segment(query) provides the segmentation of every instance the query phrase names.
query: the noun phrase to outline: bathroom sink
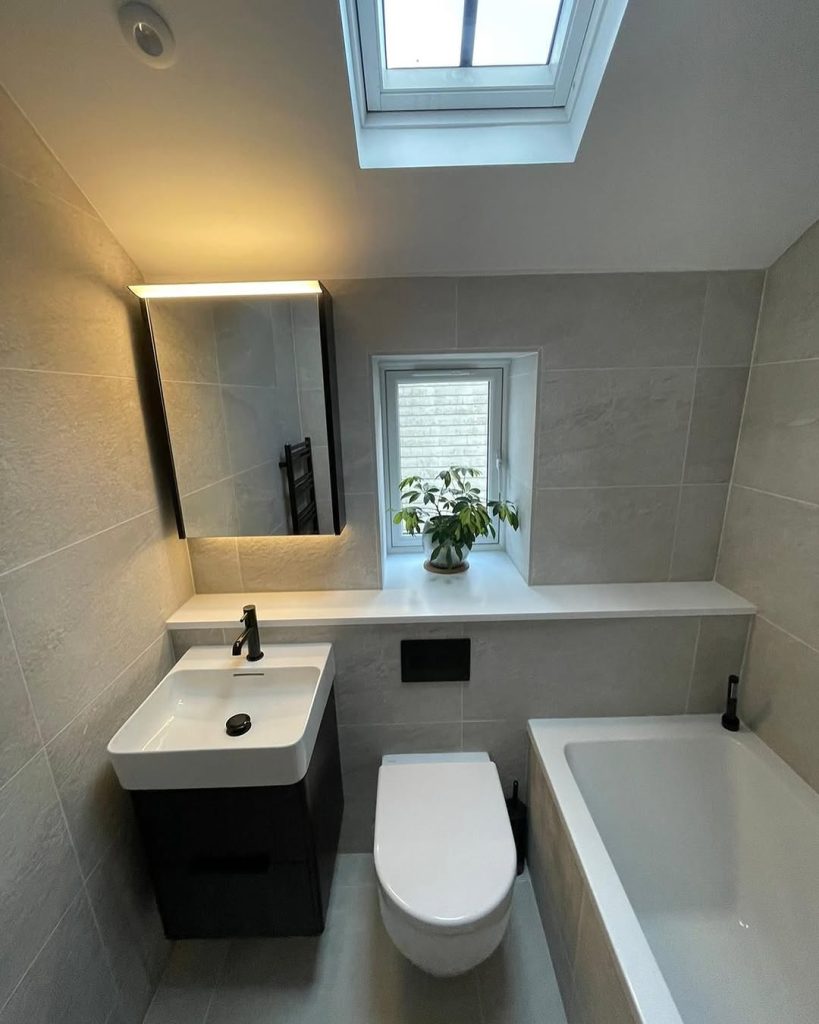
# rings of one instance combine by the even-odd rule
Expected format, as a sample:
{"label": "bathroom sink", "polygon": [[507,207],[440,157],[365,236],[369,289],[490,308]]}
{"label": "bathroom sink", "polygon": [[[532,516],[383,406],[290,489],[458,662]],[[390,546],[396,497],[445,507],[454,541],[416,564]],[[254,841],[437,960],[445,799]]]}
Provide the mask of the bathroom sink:
{"label": "bathroom sink", "polygon": [[[306,774],[335,673],[333,653],[331,644],[263,645],[264,658],[254,663],[232,655],[223,647],[194,647],[187,652],[118,731],[109,744],[108,751],[121,785],[128,790],[189,789],[284,785],[299,782]],[[233,731],[246,729],[247,719],[233,716],[249,716],[250,728],[231,736],[225,726],[231,718]]]}

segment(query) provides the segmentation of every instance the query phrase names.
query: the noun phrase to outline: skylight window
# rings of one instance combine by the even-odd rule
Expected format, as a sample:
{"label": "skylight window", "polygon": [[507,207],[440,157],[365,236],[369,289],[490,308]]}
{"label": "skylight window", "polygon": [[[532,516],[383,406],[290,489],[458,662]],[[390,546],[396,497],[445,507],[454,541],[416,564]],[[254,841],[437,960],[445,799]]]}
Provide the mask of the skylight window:
{"label": "skylight window", "polygon": [[384,0],[384,25],[387,69],[545,65],[549,63],[560,7],[560,0]]}
{"label": "skylight window", "polygon": [[568,162],[574,160],[628,0],[340,0],[358,149],[361,167],[400,167],[481,164]]}

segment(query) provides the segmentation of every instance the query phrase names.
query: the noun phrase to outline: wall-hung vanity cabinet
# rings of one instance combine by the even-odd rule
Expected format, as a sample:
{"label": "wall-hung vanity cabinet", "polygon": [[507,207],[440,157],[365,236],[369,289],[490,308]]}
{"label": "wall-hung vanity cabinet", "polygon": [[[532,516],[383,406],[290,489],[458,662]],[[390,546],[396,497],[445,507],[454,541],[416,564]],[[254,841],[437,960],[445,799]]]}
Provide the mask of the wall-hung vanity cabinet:
{"label": "wall-hung vanity cabinet", "polygon": [[340,533],[345,523],[331,296],[318,281],[193,286],[151,285],[132,287],[141,300],[150,333],[162,424],[168,447],[169,474],[181,537],[255,536]]}

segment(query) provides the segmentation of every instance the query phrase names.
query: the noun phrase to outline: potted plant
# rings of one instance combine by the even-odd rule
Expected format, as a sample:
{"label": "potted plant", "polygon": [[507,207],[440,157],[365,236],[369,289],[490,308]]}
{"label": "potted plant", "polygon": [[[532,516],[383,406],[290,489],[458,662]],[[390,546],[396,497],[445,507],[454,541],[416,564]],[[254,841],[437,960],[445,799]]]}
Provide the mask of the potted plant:
{"label": "potted plant", "polygon": [[473,482],[481,474],[476,468],[455,466],[442,471],[430,481],[414,475],[399,482],[401,507],[393,516],[393,523],[403,525],[408,534],[415,535],[421,533],[426,559],[424,566],[428,571],[439,573],[465,572],[468,567],[467,557],[478,537],[497,536],[493,519],[508,523],[515,531],[520,527],[516,505],[501,499],[482,501],[479,489]]}

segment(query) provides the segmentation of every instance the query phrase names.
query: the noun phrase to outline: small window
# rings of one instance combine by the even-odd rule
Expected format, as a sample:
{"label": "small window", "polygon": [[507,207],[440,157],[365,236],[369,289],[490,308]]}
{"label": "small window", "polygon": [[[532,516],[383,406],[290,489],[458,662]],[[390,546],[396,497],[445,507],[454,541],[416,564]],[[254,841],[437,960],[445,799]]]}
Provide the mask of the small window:
{"label": "small window", "polygon": [[574,159],[628,0],[340,0],[361,167],[568,162]]}
{"label": "small window", "polygon": [[[481,473],[475,482],[483,497],[498,498],[500,488],[504,371],[502,365],[447,368],[435,365],[398,368],[382,367],[382,393],[385,508],[396,510],[399,506],[399,481],[413,475],[428,479],[453,466],[471,466]],[[421,546],[420,537],[408,535],[387,516],[388,551],[400,551]],[[497,540],[482,540],[477,543],[499,545]]]}

